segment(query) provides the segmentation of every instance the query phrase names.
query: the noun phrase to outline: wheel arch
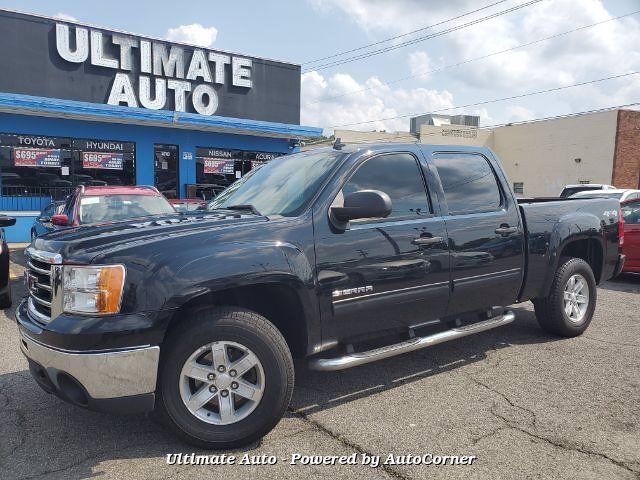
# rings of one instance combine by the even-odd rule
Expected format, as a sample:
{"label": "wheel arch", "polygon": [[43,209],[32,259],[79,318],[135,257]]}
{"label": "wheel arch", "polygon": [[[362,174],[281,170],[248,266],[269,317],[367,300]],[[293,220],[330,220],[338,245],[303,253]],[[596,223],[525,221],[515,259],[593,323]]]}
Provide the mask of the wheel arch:
{"label": "wheel arch", "polygon": [[312,308],[302,296],[301,291],[290,284],[279,282],[265,282],[219,289],[204,292],[190,298],[177,308],[169,321],[165,334],[165,339],[170,335],[172,331],[189,321],[189,312],[216,307],[239,307],[253,311],[263,316],[276,326],[285,339],[293,356],[299,358],[306,356],[309,346],[319,341],[319,331],[315,328],[317,323],[311,314]]}

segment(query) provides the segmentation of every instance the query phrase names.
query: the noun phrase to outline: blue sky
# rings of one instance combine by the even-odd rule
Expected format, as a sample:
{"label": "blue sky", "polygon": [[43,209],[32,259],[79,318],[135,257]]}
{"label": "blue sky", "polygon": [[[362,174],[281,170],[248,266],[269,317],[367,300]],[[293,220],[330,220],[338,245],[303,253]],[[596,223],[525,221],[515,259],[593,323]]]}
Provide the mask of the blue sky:
{"label": "blue sky", "polygon": [[[464,29],[359,61],[317,71],[305,62],[418,29],[496,2],[496,0],[453,0],[448,2],[424,0],[302,0],[224,2],[220,1],[192,1],[184,3],[160,1],[88,1],[0,0],[0,7],[53,16],[63,14],[87,23],[163,38],[169,38],[240,53],[279,59],[303,64],[302,95],[302,122],[328,129],[347,124],[352,128],[366,130],[408,130],[409,120],[403,115],[416,114],[567,85],[640,70],[640,14],[612,21],[552,40],[455,67],[450,65],[530,42],[568,30],[602,21],[640,9],[640,0],[546,0]],[[479,114],[484,125],[569,113],[640,101],[640,74],[619,79],[515,100],[443,112]],[[424,32],[431,33],[522,4],[527,0],[506,0],[490,8]],[[398,40],[383,45],[398,45]],[[417,38],[414,34],[402,40]]]}

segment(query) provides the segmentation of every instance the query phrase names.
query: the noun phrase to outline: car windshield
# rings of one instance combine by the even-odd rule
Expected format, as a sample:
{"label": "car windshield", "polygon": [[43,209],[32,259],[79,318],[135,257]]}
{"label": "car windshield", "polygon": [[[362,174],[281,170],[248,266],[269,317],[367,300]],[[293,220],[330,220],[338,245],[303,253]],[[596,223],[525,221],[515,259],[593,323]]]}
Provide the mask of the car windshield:
{"label": "car windshield", "polygon": [[206,206],[208,210],[227,208],[238,206],[250,206],[262,215],[271,215],[294,216],[299,214],[305,207],[332,170],[347,154],[338,151],[317,150],[279,157],[252,171],[228,187]]}
{"label": "car windshield", "polygon": [[124,195],[87,196],[80,198],[79,221],[80,224],[89,224],[109,222],[144,216],[175,213],[175,210],[163,196],[159,195]]}

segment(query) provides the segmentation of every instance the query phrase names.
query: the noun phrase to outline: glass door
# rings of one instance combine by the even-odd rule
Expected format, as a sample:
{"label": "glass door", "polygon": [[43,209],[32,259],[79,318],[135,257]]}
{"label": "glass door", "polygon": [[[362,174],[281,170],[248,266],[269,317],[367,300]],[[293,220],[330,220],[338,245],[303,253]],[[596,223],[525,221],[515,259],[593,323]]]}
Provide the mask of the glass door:
{"label": "glass door", "polygon": [[179,198],[178,164],[179,154],[178,145],[154,144],[154,184],[163,195],[168,198]]}

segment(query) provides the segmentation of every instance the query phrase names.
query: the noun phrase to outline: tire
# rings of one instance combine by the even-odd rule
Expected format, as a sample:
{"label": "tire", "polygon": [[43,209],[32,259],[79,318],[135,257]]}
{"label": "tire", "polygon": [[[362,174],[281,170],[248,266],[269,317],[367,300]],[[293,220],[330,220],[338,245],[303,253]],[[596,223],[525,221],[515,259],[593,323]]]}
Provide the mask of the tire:
{"label": "tire", "polygon": [[9,278],[7,286],[4,293],[0,294],[0,309],[6,309],[11,307],[12,305],[12,296],[11,281]]}
{"label": "tire", "polygon": [[[583,333],[589,325],[592,319],[596,304],[597,292],[595,277],[589,264],[580,258],[567,258],[562,260],[555,274],[549,295],[545,298],[540,298],[533,301],[538,322],[542,329],[553,334],[565,337],[574,337]],[[586,283],[580,294],[573,297],[571,295],[579,285],[578,281]],[[575,304],[575,309],[565,302],[565,289],[568,289],[568,298],[567,302]],[[589,294],[585,302],[585,294]],[[571,283],[573,278],[573,288]],[[583,303],[578,303],[581,299]]]}
{"label": "tire", "polygon": [[[294,366],[288,345],[279,330],[265,318],[252,311],[236,308],[221,308],[195,312],[186,329],[182,331],[174,331],[163,348],[159,376],[157,408],[161,419],[172,431],[187,442],[200,448],[211,449],[235,448],[257,441],[273,429],[285,413],[290,401],[294,384]],[[244,374],[239,374],[231,368],[240,359],[245,359],[248,365],[257,359],[255,366]],[[219,360],[222,350],[229,359],[225,372],[221,374],[218,368],[223,362],[215,362],[210,349],[215,347]],[[201,407],[187,407],[187,402],[194,400],[196,391],[205,398],[215,395]],[[185,375],[187,362],[197,361],[198,368],[188,372],[197,372],[197,376],[207,380],[197,380]],[[234,412],[233,416],[223,415],[222,404],[234,406],[224,410]],[[236,394],[242,390],[245,395],[250,392],[257,402]],[[242,386],[231,377],[234,373]],[[216,379],[210,378],[213,370]],[[204,363],[205,370],[200,371]],[[218,393],[211,394],[212,389]]]}

